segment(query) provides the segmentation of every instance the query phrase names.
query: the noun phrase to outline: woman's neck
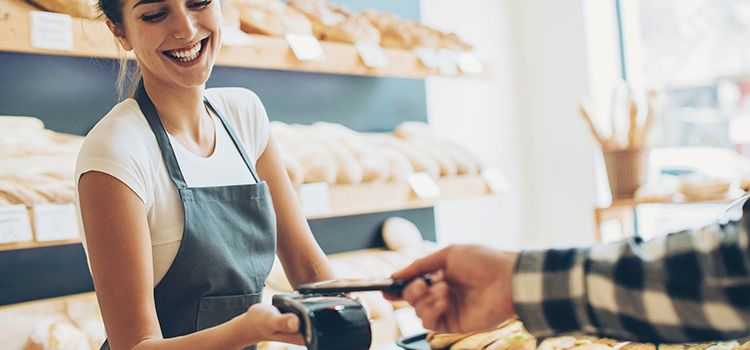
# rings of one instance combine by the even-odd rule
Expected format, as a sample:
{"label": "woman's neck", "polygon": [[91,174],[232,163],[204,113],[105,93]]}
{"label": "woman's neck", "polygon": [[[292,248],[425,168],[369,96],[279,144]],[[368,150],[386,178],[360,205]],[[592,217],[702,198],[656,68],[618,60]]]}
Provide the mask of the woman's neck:
{"label": "woman's neck", "polygon": [[167,132],[178,140],[184,146],[197,155],[205,157],[212,154],[215,144],[215,132],[213,123],[203,101],[204,86],[189,88],[170,86],[164,84],[157,79],[144,79],[144,87],[156,110]]}

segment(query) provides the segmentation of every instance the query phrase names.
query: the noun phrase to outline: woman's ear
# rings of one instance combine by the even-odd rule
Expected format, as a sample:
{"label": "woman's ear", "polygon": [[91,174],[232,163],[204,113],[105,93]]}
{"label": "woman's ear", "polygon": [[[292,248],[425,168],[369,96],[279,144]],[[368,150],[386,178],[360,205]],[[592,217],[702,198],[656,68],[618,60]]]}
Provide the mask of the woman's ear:
{"label": "woman's ear", "polygon": [[131,51],[132,47],[127,38],[122,27],[107,19],[106,23],[109,29],[118,41],[124,50]]}

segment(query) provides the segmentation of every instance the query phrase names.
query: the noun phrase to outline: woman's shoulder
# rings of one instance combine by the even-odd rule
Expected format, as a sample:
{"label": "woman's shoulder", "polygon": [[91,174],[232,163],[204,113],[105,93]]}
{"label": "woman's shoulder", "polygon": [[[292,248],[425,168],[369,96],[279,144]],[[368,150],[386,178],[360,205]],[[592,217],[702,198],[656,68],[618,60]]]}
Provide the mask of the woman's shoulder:
{"label": "woman's shoulder", "polygon": [[143,153],[149,153],[148,149],[156,142],[148,124],[139,109],[136,101],[132,99],[126,99],[113,107],[92,129],[87,135],[79,155],[79,160],[83,158],[94,158],[122,162],[126,159],[137,158],[143,159]]}
{"label": "woman's shoulder", "polygon": [[251,120],[258,117],[265,117],[265,110],[261,101],[257,94],[248,89],[239,87],[223,87],[219,88],[206,89],[206,94],[209,98],[209,102],[218,104],[218,108],[228,114],[227,117],[232,119],[236,122],[241,122],[249,118]]}

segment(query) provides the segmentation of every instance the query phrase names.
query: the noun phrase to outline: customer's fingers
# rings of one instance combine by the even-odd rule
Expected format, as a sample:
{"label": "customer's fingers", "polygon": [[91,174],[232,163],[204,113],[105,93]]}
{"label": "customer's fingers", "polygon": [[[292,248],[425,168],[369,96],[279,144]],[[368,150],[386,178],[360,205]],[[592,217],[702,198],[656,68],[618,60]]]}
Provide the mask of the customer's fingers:
{"label": "customer's fingers", "polygon": [[435,329],[443,315],[447,307],[447,290],[448,286],[444,283],[441,283],[432,287],[427,295],[415,304],[415,309],[418,316],[422,319],[424,327],[428,329]]}
{"label": "customer's fingers", "polygon": [[443,268],[447,257],[449,248],[445,248],[431,255],[417,260],[410,265],[392,275],[392,279],[412,279],[421,276],[425,274],[434,272]]}
{"label": "customer's fingers", "polygon": [[429,289],[427,285],[424,280],[420,279],[416,279],[405,287],[402,295],[403,299],[409,303],[409,304],[414,305],[418,302],[423,298],[428,295]]}

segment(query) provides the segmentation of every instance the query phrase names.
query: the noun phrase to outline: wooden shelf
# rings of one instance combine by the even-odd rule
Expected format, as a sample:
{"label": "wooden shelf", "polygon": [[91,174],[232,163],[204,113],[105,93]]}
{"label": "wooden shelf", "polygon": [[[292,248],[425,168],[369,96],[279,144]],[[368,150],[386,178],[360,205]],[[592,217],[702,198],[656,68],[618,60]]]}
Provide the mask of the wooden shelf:
{"label": "wooden shelf", "polygon": [[25,249],[34,248],[41,248],[45,247],[65,245],[72,244],[79,244],[81,243],[80,239],[71,239],[69,240],[65,240],[42,242],[30,241],[24,242],[10,243],[4,244],[0,244],[0,252],[4,251]]}
{"label": "wooden shelf", "polygon": [[[481,176],[458,176],[441,178],[435,181],[440,189],[441,194],[438,198],[430,199],[420,199],[416,197],[406,181],[367,183],[355,185],[339,185],[331,186],[329,190],[330,210],[325,213],[310,215],[306,215],[309,220],[401,210],[431,207],[443,200],[489,195],[490,193],[485,181]],[[34,241],[0,244],[0,252],[5,251],[56,246],[81,243],[79,239],[39,242]]]}
{"label": "wooden shelf", "polygon": [[438,198],[430,199],[418,199],[406,181],[369,183],[354,185],[341,185],[331,186],[329,190],[330,204],[329,211],[319,214],[307,215],[308,219],[318,219],[381,212],[430,207],[443,200],[488,195],[490,192],[484,179],[480,176],[458,176],[441,178],[436,181],[441,193]]}
{"label": "wooden shelf", "polygon": [[[429,68],[422,64],[415,53],[409,50],[385,48],[384,51],[390,64],[383,68],[370,68],[365,66],[353,45],[333,42],[321,42],[327,59],[319,62],[301,61],[297,60],[285,40],[281,38],[258,35],[248,35],[254,43],[249,46],[224,46],[217,60],[217,65],[224,66],[264,69],[369,76],[384,76],[408,78],[422,78],[438,74],[436,69]],[[126,54],[118,46],[103,21],[73,18],[73,51],[40,49],[32,46],[30,38],[30,11],[39,10],[31,5],[20,0],[0,0],[0,51],[39,54],[117,59]],[[125,56],[133,59],[133,54],[129,53]],[[485,75],[475,75],[481,77]]]}

